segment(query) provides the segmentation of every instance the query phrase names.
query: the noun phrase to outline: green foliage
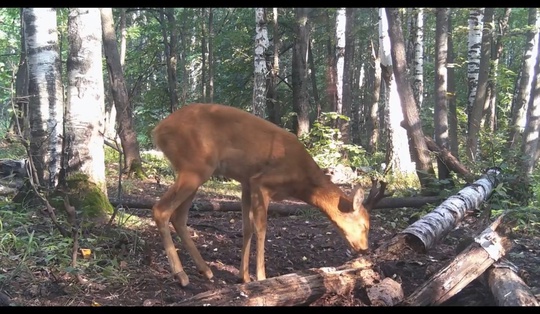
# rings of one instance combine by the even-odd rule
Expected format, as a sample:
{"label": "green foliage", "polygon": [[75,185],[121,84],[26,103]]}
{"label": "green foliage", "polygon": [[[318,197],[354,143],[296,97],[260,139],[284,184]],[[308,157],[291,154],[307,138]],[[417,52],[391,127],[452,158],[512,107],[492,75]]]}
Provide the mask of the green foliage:
{"label": "green foliage", "polygon": [[167,177],[171,178],[175,176],[174,170],[171,166],[168,160],[161,154],[156,154],[156,151],[141,151],[141,157],[144,161],[145,169],[147,173],[153,175],[157,175],[161,177]]}
{"label": "green foliage", "polygon": [[340,130],[331,126],[339,119],[349,121],[349,118],[334,112],[321,113],[321,120],[315,121],[309,133],[301,139],[316,162],[323,168],[338,164],[342,164],[354,167],[366,166],[370,163],[367,158],[365,149],[360,146],[352,144],[345,144],[342,140],[342,136]]}

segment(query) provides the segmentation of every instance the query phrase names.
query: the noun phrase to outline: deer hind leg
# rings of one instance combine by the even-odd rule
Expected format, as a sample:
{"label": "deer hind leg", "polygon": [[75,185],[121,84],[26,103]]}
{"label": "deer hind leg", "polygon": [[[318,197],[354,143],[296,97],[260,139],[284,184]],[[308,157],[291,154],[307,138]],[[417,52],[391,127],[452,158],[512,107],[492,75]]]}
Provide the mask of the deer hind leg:
{"label": "deer hind leg", "polygon": [[267,226],[267,211],[269,203],[269,197],[267,189],[263,187],[262,182],[264,179],[263,175],[251,178],[251,211],[253,215],[253,225],[256,237],[256,245],[257,249],[256,258],[256,277],[258,281],[266,279],[265,268],[265,261],[264,257],[265,253],[265,242]]}
{"label": "deer hind leg", "polygon": [[249,271],[249,267],[250,247],[253,231],[253,216],[251,210],[251,191],[248,183],[242,183],[242,194],[241,198],[242,202],[241,206],[242,210],[243,238],[243,244],[241,254],[241,261],[239,273],[239,281],[246,283],[250,281]]}
{"label": "deer hind leg", "polygon": [[188,212],[191,205],[196,192],[195,191],[180,205],[172,215],[171,221],[176,231],[180,237],[182,242],[187,250],[194,261],[199,272],[204,275],[207,279],[211,279],[213,277],[213,273],[204,260],[191,237],[187,226]]}
{"label": "deer hind leg", "polygon": [[196,173],[185,172],[178,174],[176,181],[153,207],[153,217],[159,232],[168,258],[172,273],[180,282],[183,287],[189,285],[189,279],[184,271],[173,241],[169,227],[169,221],[174,212],[179,207],[195,193],[198,188],[207,178]]}

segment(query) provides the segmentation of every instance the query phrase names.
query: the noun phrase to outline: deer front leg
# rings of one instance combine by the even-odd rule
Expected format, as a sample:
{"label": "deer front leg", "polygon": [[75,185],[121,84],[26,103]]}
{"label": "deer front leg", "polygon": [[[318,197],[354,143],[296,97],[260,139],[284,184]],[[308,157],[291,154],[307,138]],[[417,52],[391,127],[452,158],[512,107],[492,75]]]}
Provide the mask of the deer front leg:
{"label": "deer front leg", "polygon": [[266,279],[265,270],[265,243],[267,224],[267,210],[269,202],[269,196],[267,190],[258,184],[254,184],[252,179],[251,188],[251,209],[253,213],[253,225],[255,230],[257,250],[256,269],[256,277],[258,281]]}
{"label": "deer front leg", "polygon": [[242,184],[242,197],[241,195],[242,203],[241,205],[242,209],[242,215],[243,237],[243,244],[241,254],[241,261],[239,273],[239,281],[246,283],[250,281],[249,270],[249,264],[250,248],[251,240],[253,232],[253,218],[251,210],[251,194],[250,189],[248,184]]}
{"label": "deer front leg", "polygon": [[196,192],[195,191],[179,206],[173,214],[171,220],[174,227],[186,249],[187,249],[190,255],[193,259],[199,272],[204,275],[208,279],[212,279],[213,275],[212,271],[202,257],[190,235],[187,226],[188,212],[191,205]]}

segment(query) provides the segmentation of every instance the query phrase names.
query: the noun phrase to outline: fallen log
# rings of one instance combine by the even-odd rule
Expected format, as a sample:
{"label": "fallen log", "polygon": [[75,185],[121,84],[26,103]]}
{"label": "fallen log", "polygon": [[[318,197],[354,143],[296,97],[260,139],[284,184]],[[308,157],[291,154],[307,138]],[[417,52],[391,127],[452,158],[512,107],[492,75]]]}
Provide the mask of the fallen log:
{"label": "fallen log", "polygon": [[336,294],[347,294],[356,289],[368,286],[372,286],[380,280],[378,273],[373,270],[371,262],[364,260],[355,264],[348,263],[347,266],[354,265],[354,268],[327,267],[312,269],[298,273],[288,274],[259,281],[255,281],[243,284],[237,284],[214,290],[204,292],[179,302],[171,304],[171,306],[279,306],[308,305],[321,298]]}
{"label": "fallen log", "polygon": [[461,176],[467,183],[473,182],[474,178],[474,174],[468,170],[468,168],[463,165],[449,150],[436,144],[430,137],[426,136],[424,138],[427,146],[429,150],[438,154],[438,158],[440,158],[449,169],[453,171],[457,174]]}
{"label": "fallen log", "polygon": [[440,305],[451,297],[455,295],[475,279],[481,275],[494,263],[506,254],[511,248],[511,241],[498,235],[496,230],[505,215],[503,214],[479,235],[475,238],[475,242],[472,243],[459,254],[449,263],[418,288],[399,305],[419,306],[434,305]]}
{"label": "fallen log", "polygon": [[478,180],[448,198],[435,209],[409,226],[389,241],[382,245],[376,250],[377,254],[393,254],[398,255],[409,249],[421,253],[425,252],[431,248],[457,226],[460,221],[464,218],[467,211],[476,210],[490,195],[492,191],[498,184],[500,172],[499,168],[487,169],[485,174]]}
{"label": "fallen log", "polygon": [[[437,196],[420,196],[416,197],[399,197],[383,198],[374,205],[374,209],[393,208],[402,208],[406,207],[415,208],[419,208],[425,205],[440,202],[441,198]],[[239,200],[215,200],[204,198],[200,198],[195,200],[191,210],[198,211],[241,211],[241,204]],[[269,215],[288,216],[298,214],[306,210],[312,210],[316,211],[317,209],[305,203],[279,202],[271,202],[268,209]],[[137,198],[126,196],[120,201],[115,198],[108,199],[114,207],[121,205],[122,207],[134,208],[151,209],[154,204],[157,200],[150,198]]]}
{"label": "fallen log", "polygon": [[516,267],[511,262],[504,260],[498,262],[493,264],[485,273],[488,285],[496,301],[498,306],[540,306],[540,303],[532,292],[530,288],[515,272]]}

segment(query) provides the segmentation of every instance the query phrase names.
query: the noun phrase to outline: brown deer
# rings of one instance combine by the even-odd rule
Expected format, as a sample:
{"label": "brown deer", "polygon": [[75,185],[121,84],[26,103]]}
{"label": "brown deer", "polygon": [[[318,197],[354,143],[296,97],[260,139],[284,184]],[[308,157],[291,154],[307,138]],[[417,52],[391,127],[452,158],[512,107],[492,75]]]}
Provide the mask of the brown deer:
{"label": "brown deer", "polygon": [[153,207],[153,217],[159,230],[172,272],[183,286],[189,285],[189,279],[183,268],[175,248],[169,227],[170,220],[200,272],[209,279],[213,278],[213,273],[202,257],[191,238],[187,228],[188,211],[199,187],[213,175],[219,175],[236,180],[241,183],[242,191],[243,242],[239,275],[241,281],[250,282],[249,269],[250,242],[254,231],[256,238],[256,280],[265,280],[264,250],[267,222],[267,210],[270,199],[277,201],[287,197],[293,197],[321,209],[355,252],[368,250],[369,213],[366,207],[371,207],[375,201],[363,204],[363,189],[357,188],[351,200],[325,175],[295,135],[270,122],[237,108],[215,104],[190,104],[179,109],[160,122],[152,131],[155,146],[162,151],[177,173],[176,181]]}

